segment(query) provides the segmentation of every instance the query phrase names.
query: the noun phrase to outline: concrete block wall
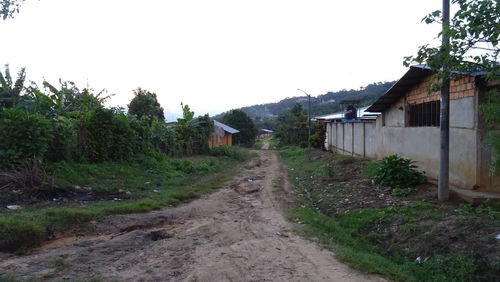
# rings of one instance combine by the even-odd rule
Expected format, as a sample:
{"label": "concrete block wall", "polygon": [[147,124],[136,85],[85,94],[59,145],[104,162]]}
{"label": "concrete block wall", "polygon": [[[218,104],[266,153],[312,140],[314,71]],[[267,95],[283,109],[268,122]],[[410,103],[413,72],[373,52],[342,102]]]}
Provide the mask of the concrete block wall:
{"label": "concrete block wall", "polygon": [[326,123],[326,135],[325,139],[326,141],[325,148],[329,150],[343,154],[356,156],[364,158],[374,158],[376,157],[375,134],[376,133],[375,126],[376,126],[374,121],[372,122],[334,122]]}

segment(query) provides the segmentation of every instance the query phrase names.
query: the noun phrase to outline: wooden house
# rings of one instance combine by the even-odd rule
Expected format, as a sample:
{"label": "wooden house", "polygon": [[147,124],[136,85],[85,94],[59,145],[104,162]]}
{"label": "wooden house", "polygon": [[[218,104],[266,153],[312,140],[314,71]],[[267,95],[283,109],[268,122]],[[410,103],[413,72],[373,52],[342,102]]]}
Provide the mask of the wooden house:
{"label": "wooden house", "polygon": [[214,120],[213,119],[214,127],[214,128],[211,134],[208,143],[209,141],[209,147],[212,148],[224,145],[231,146],[232,146],[232,139],[233,135],[239,133],[240,131],[222,123],[218,121]]}

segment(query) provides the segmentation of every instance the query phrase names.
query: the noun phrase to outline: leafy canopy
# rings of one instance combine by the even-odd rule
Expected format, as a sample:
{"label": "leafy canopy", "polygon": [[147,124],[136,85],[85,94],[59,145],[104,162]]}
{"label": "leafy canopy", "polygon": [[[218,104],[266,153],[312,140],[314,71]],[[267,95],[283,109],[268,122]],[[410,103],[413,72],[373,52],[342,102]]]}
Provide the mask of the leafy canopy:
{"label": "leafy canopy", "polygon": [[156,117],[158,120],[163,121],[165,120],[164,111],[157,100],[157,95],[154,93],[144,89],[139,88],[134,91],[134,97],[128,106],[129,110],[129,114],[135,115],[139,117],[147,116],[150,117]]}
{"label": "leafy canopy", "polygon": [[257,133],[257,129],[254,123],[250,117],[244,112],[240,110],[234,110],[229,113],[225,114],[222,119],[222,122],[240,131],[239,133],[233,136],[233,142],[236,144],[240,144],[246,146],[250,146],[254,143]]}
{"label": "leafy canopy", "polygon": [[25,0],[0,0],[0,17],[2,17],[4,21],[8,18],[13,18],[14,13],[18,13],[20,8],[22,4]]}
{"label": "leafy canopy", "polygon": [[279,141],[280,145],[300,145],[306,147],[308,142],[307,116],[303,110],[302,106],[300,104],[296,104],[292,109],[286,112],[278,117],[278,126],[275,134]]}
{"label": "leafy canopy", "polygon": [[[498,39],[500,31],[500,23],[498,15],[500,14],[500,6],[499,1],[493,0],[452,0],[452,4],[458,5],[458,10],[452,17],[448,28],[439,33],[439,38],[447,34],[450,40],[448,45],[438,47],[426,45],[420,46],[416,56],[409,56],[405,58],[404,64],[408,66],[413,63],[424,64],[437,71],[445,69],[465,72],[469,72],[478,70],[489,71],[488,78],[498,77],[499,73],[498,62],[499,49],[498,46]],[[441,23],[442,12],[438,10],[431,13],[421,20],[428,24]],[[449,54],[443,52],[445,48],[449,49]]]}

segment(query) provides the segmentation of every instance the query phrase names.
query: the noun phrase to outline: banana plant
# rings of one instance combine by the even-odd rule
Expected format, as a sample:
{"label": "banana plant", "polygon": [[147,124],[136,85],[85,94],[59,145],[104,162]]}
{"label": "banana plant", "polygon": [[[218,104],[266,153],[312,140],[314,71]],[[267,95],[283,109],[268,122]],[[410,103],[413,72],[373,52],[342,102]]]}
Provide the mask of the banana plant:
{"label": "banana plant", "polygon": [[76,115],[79,112],[91,110],[102,106],[106,99],[110,98],[110,95],[104,95],[107,90],[102,90],[96,94],[92,93],[92,89],[84,89],[81,91],[77,88],[74,82],[64,82],[60,80],[60,88],[58,88],[46,81],[43,82],[43,86],[46,91],[42,91],[35,85],[29,88],[29,91],[32,95],[34,102],[32,106],[32,111],[42,114],[48,117],[67,117]]}
{"label": "banana plant", "polygon": [[0,111],[5,108],[12,108],[16,106],[22,98],[21,94],[24,88],[25,76],[26,76],[25,72],[25,68],[21,68],[15,81],[14,82],[10,73],[9,66],[10,65],[6,64],[4,73],[0,72]]}

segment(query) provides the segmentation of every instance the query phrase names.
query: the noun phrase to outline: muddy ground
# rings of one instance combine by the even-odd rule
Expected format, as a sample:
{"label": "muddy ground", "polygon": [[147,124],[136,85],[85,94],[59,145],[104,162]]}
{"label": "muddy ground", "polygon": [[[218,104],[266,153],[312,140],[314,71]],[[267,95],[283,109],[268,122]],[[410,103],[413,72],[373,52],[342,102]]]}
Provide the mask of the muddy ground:
{"label": "muddy ground", "polygon": [[314,243],[292,233],[293,225],[282,216],[282,206],[293,202],[294,197],[285,169],[274,151],[262,150],[257,152],[258,157],[236,177],[215,193],[182,205],[148,213],[109,217],[99,222],[93,222],[47,243],[40,248],[23,255],[0,254],[0,274],[38,281],[56,281],[68,279],[96,279],[104,281],[366,281],[383,280],[378,277],[361,274],[336,260],[331,252],[320,248]]}

